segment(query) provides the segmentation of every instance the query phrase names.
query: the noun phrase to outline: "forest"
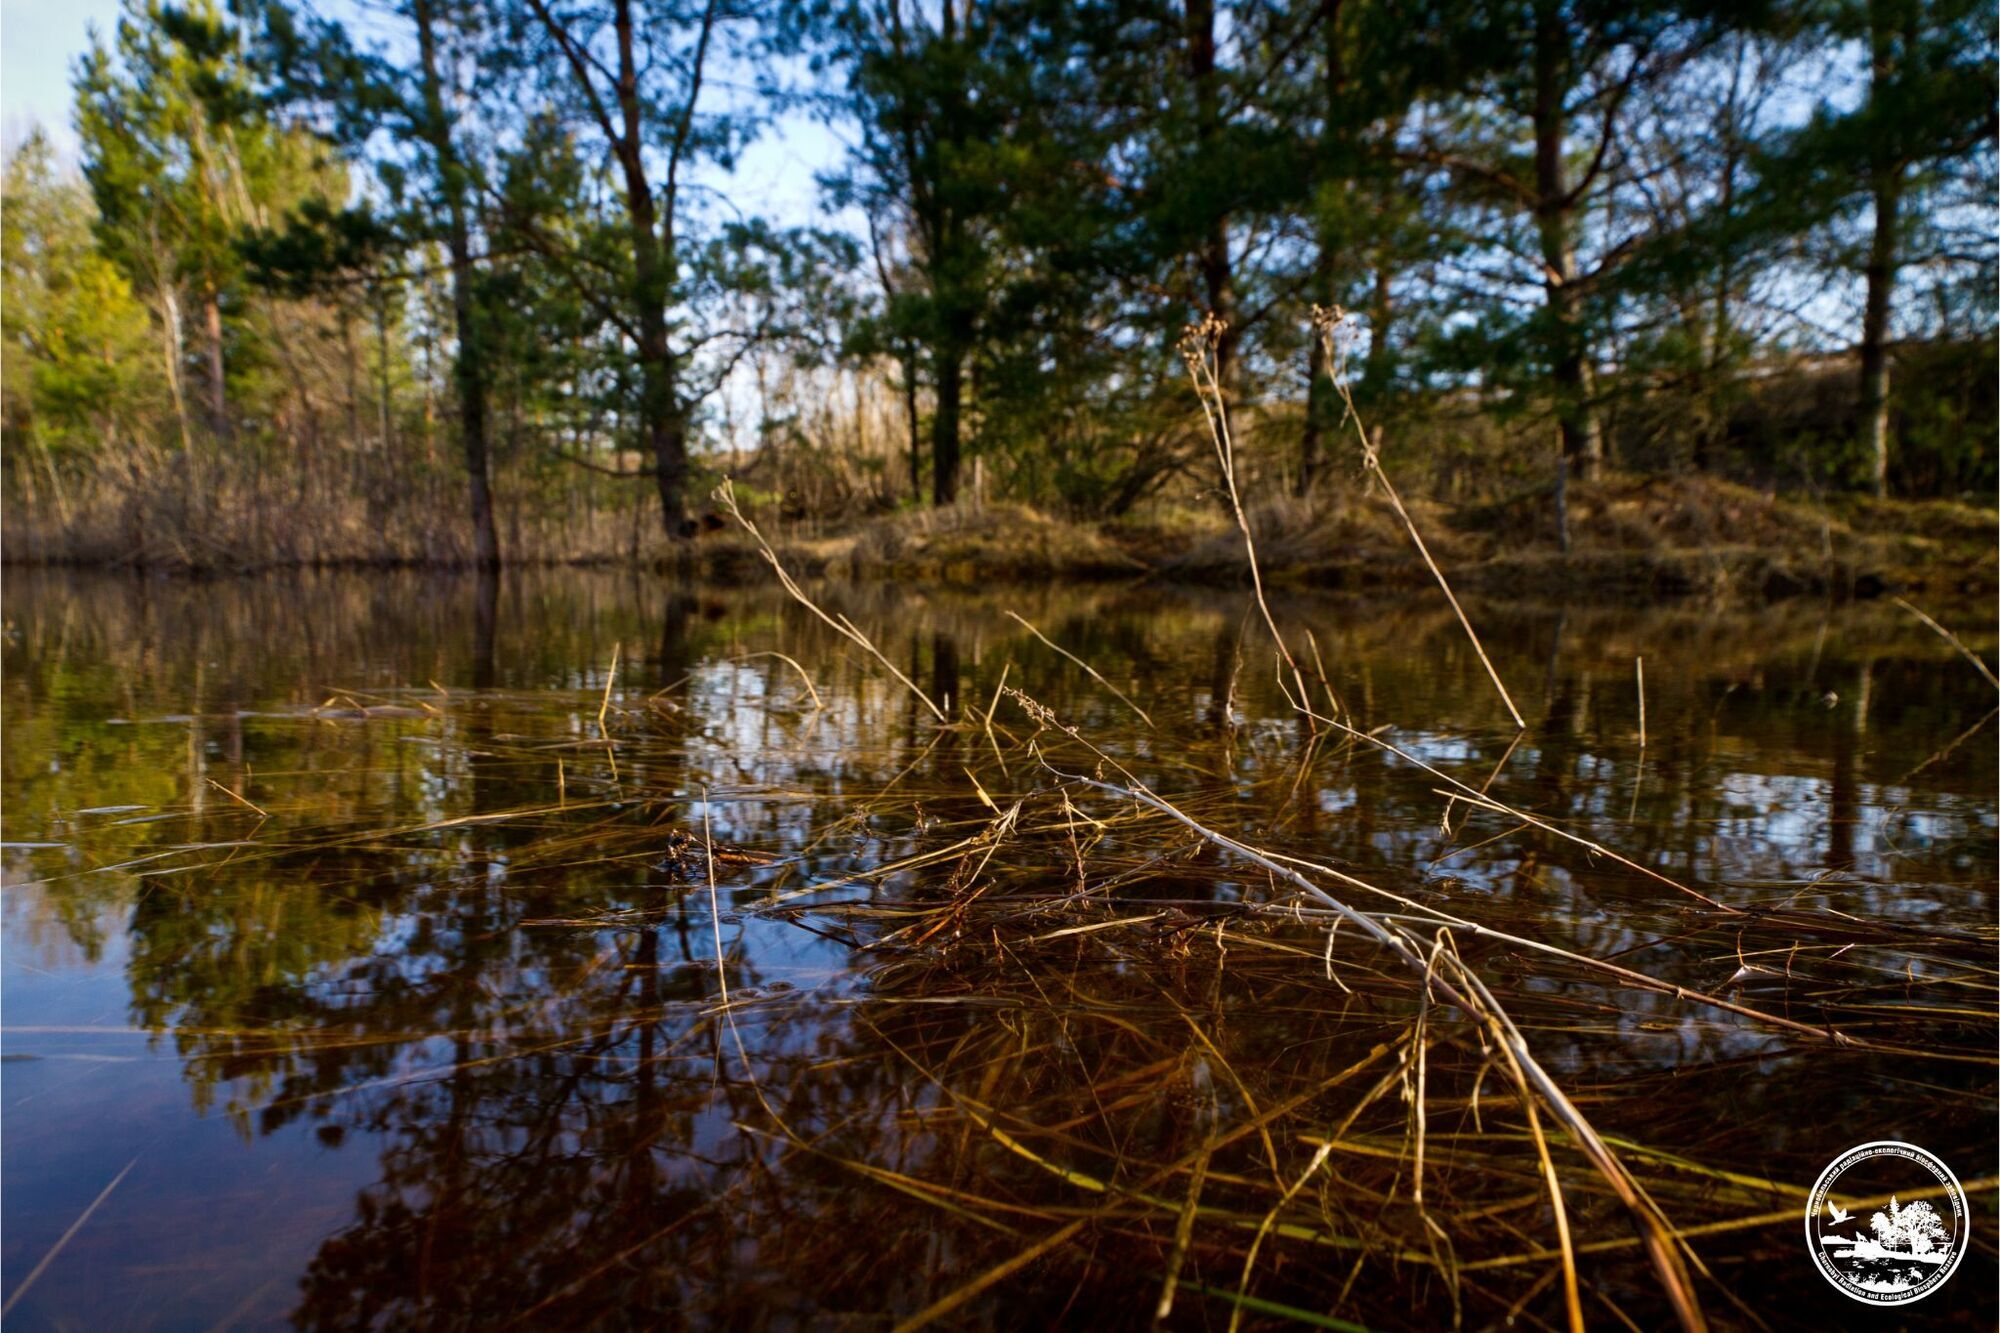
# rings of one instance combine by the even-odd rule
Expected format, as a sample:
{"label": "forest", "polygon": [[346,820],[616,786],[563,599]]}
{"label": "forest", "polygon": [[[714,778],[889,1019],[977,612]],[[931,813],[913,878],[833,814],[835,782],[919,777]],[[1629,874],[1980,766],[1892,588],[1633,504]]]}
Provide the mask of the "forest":
{"label": "forest", "polygon": [[2000,44],[1991,0],[3,0],[7,70],[50,75],[0,148],[0,1321],[24,1329],[1071,1329],[1179,1333],[1842,1329],[1866,1301],[1951,1327],[2000,1327],[2000,747]]}
{"label": "forest", "polygon": [[[1960,0],[1778,0],[1740,5],[1336,0],[371,0],[370,4],[130,0],[73,68],[75,156],[37,129],[8,144],[4,192],[4,520],[8,560],[174,567],[662,559],[719,523],[710,494],[721,479],[776,534],[900,520],[928,508],[1028,507],[1055,523],[1173,527],[1220,505],[1210,429],[1178,346],[1203,320],[1221,414],[1264,522],[1311,526],[1362,488],[1373,452],[1419,504],[1464,510],[1650,477],[1811,499],[1991,500],[1995,486],[1996,60],[1992,10]],[[761,210],[738,189],[755,154],[789,160],[809,209]]]}

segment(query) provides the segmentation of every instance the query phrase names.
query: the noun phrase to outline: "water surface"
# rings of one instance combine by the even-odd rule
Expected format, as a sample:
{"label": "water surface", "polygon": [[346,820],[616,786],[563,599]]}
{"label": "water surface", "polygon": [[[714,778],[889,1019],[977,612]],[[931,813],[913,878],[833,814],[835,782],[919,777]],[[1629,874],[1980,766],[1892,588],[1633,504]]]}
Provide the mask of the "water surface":
{"label": "water surface", "polygon": [[[1852,1050],[1470,937],[1454,937],[1597,1128],[1634,1152],[1677,1223],[1725,1225],[1696,1241],[1704,1305],[1720,1325],[1839,1323],[1855,1311],[1812,1268],[1785,1215],[1829,1159],[1874,1137],[1920,1142],[1971,1182],[1995,1176],[1992,988],[1996,785],[1990,690],[1954,650],[1893,606],[1792,603],[1756,610],[1472,607],[1528,728],[1518,735],[1448,610],[1429,599],[1277,601],[1315,705],[1545,825],[1447,800],[1439,775],[1288,709],[1264,624],[1243,596],[1162,588],[940,592],[874,586],[824,592],[947,717],[944,725],[886,667],[776,592],[567,571],[477,579],[329,574],[199,584],[12,572],[5,587],[2,1268],[19,1328],[415,1325],[884,1327],[962,1292],[945,1326],[1145,1325],[1180,1247],[1175,1327],[1225,1326],[1257,1224],[1335,1135],[1258,1253],[1248,1323],[1281,1324],[1284,1306],[1383,1327],[1564,1323],[1553,1222],[1526,1122],[1473,1027],[1427,1002],[1382,949],[1250,911],[1287,899],[1274,877],[1170,821],[1066,776],[1142,780],[1211,827],[1450,912],[1789,1019],[1912,1050]],[[1656,1327],[1669,1313],[1619,1207],[1574,1152],[1559,1161],[1577,1240],[1589,1317]],[[1976,1192],[1974,1252],[1925,1320],[1994,1322],[1993,1195]],[[1032,636],[1009,610],[1100,671],[1103,684]],[[1009,688],[1055,711],[1040,726]]]}

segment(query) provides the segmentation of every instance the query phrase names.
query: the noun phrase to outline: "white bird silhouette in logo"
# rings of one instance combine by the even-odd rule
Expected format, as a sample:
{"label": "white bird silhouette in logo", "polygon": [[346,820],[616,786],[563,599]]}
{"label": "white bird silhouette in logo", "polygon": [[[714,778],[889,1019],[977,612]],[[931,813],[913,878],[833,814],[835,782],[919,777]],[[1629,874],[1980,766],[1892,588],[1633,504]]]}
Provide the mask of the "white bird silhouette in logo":
{"label": "white bird silhouette in logo", "polygon": [[1827,1208],[1831,1217],[1833,1225],[1838,1225],[1849,1220],[1852,1214],[1842,1209],[1830,1199],[1827,1202]]}

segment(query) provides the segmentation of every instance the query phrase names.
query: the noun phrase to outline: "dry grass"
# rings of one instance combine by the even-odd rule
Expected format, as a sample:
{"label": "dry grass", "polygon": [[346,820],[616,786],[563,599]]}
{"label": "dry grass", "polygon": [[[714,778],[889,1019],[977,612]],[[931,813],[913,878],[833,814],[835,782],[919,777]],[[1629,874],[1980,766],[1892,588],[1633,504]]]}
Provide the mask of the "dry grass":
{"label": "dry grass", "polygon": [[879,569],[901,573],[933,572],[946,579],[972,580],[996,577],[1033,577],[1066,573],[1131,575],[1142,571],[1139,564],[1096,533],[1024,505],[999,504],[973,508],[965,506],[900,514],[865,527],[857,536],[848,565],[855,570]]}
{"label": "dry grass", "polygon": [[[1406,581],[1410,572],[1423,573],[1388,502],[1358,486],[1308,499],[1292,496],[1261,496],[1246,504],[1246,514],[1268,572],[1274,579],[1297,578],[1319,571],[1344,570],[1358,583]],[[1241,538],[1220,534],[1204,536],[1197,527],[1177,552],[1166,557],[1163,570],[1175,576],[1203,580],[1243,578]],[[1432,543],[1440,557],[1458,564],[1477,558],[1474,545],[1449,526],[1438,522],[1440,507],[1419,501],[1413,507],[1421,522],[1428,518],[1438,538]],[[1163,538],[1162,547],[1174,544]]]}
{"label": "dry grass", "polygon": [[[1415,499],[1407,505],[1436,557],[1453,571],[1453,582],[1489,592],[1523,594],[1589,590],[1781,596],[1804,591],[1868,595],[1895,587],[1970,594],[1995,588],[1994,513],[1953,502],[1841,502],[1821,508],[1807,501],[1773,496],[1714,478],[1613,476],[1594,483],[1571,482],[1569,498],[1574,549],[1567,557],[1560,551],[1551,492],[1540,487],[1499,502],[1455,508]],[[1267,496],[1245,506],[1271,579],[1341,587],[1414,586],[1430,578],[1423,562],[1410,552],[1392,505],[1353,483],[1305,499]],[[1187,535],[1177,544],[1166,530],[1140,531],[1173,576],[1210,582],[1243,578],[1241,544],[1217,529],[1176,519]]]}
{"label": "dry grass", "polygon": [[[1102,534],[1022,504],[963,505],[899,513],[828,531],[786,530],[762,519],[773,548],[799,576],[848,578],[895,577],[946,583],[973,583],[997,579],[1030,580],[1056,576],[1073,579],[1133,578],[1146,574],[1148,564]],[[743,576],[762,563],[756,547],[727,529],[698,539],[695,555],[702,568],[726,576]]]}
{"label": "dry grass", "polygon": [[[232,572],[272,568],[355,565],[463,565],[474,555],[463,476],[447,464],[353,455],[275,463],[251,454],[213,456],[205,446],[201,458],[143,450],[65,480],[60,502],[31,503],[10,489],[0,529],[0,558],[10,563],[125,567],[187,572]],[[494,504],[504,558],[517,563],[603,562],[633,560],[657,539],[657,504],[636,488],[578,474],[563,487],[500,485]]]}
{"label": "dry grass", "polygon": [[[1664,595],[1915,592],[1926,599],[1991,592],[1996,586],[1995,511],[1955,501],[1884,502],[1856,496],[1778,497],[1714,478],[1618,476],[1570,486],[1574,553],[1558,551],[1550,490],[1539,484],[1496,502],[1451,506],[1412,493],[1403,502],[1432,553],[1466,589],[1514,595],[1651,592]],[[46,496],[32,505],[10,491],[0,529],[0,560],[214,572],[296,566],[464,564],[471,552],[462,480],[450,466],[347,457],[285,471],[248,458],[209,460],[191,477],[184,458],[138,453],[126,466],[66,480],[60,505]],[[780,524],[770,512],[756,515],[787,562],[799,575],[957,582],[1164,578],[1235,586],[1246,579],[1242,532],[1211,493],[1160,499],[1116,520],[1091,525],[1013,502],[900,512],[842,521]],[[716,578],[756,577],[762,559],[728,528],[703,534],[691,551],[659,535],[655,500],[645,486],[579,474],[522,483],[502,477],[495,497],[504,558],[517,563],[694,564]],[[1241,494],[1243,513],[1267,580],[1335,587],[1417,587],[1431,578],[1395,509],[1358,466],[1336,474],[1309,500],[1266,487]]]}

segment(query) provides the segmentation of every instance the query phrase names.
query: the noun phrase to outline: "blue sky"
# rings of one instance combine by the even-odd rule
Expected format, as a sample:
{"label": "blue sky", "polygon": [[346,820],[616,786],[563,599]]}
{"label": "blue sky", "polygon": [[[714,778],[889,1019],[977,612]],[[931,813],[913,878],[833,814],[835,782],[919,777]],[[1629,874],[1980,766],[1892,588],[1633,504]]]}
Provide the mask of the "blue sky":
{"label": "blue sky", "polygon": [[[0,0],[0,135],[9,149],[36,123],[46,129],[64,157],[74,156],[76,141],[70,126],[70,75],[75,62],[87,48],[92,24],[107,36],[117,24],[121,0]],[[827,221],[819,215],[814,174],[838,160],[842,146],[831,132],[801,115],[781,119],[744,155],[733,178],[711,174],[707,183],[744,213],[761,215],[783,224],[796,225]],[[344,7],[336,3],[328,8],[337,13]]]}
{"label": "blue sky", "polygon": [[0,106],[4,106],[4,131],[10,144],[33,122],[40,122],[65,150],[73,150],[75,140],[68,127],[70,100],[69,77],[72,64],[86,49],[90,24],[109,34],[120,10],[119,0],[0,0]]}

